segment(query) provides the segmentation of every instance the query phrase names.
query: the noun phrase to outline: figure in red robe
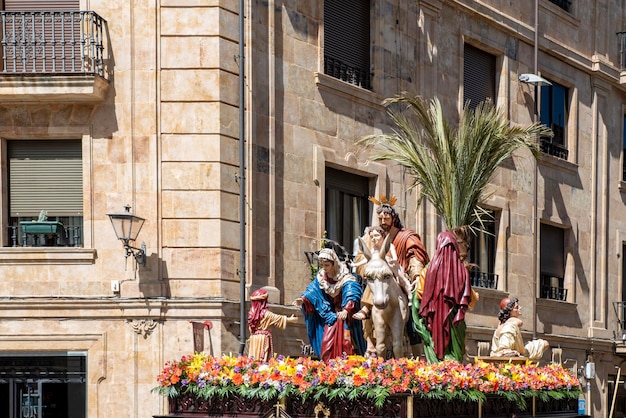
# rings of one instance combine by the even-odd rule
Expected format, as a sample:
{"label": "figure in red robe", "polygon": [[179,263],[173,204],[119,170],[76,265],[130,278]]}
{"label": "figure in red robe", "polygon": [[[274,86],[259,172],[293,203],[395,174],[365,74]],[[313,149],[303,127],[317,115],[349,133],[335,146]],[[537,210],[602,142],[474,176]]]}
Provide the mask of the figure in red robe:
{"label": "figure in red robe", "polygon": [[436,251],[426,270],[419,312],[420,317],[425,318],[427,328],[431,335],[435,353],[438,359],[451,358],[461,361],[464,352],[465,330],[464,316],[467,310],[475,301],[476,297],[473,297],[469,272],[459,253],[459,248],[456,238],[452,232],[446,231],[438,234]]}

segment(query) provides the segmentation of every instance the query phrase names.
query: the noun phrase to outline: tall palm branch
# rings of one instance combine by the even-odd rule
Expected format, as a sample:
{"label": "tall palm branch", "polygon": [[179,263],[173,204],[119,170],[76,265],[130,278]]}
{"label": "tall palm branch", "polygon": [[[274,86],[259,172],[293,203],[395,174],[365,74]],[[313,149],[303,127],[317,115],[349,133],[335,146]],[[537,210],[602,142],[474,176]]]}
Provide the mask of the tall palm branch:
{"label": "tall palm branch", "polygon": [[484,210],[480,208],[479,203],[496,168],[520,148],[528,148],[536,158],[539,150],[536,138],[540,136],[552,136],[552,130],[536,122],[526,126],[514,126],[509,123],[502,109],[495,108],[490,102],[483,102],[474,109],[465,106],[460,115],[459,126],[455,129],[451,128],[444,116],[440,102],[436,98],[428,101],[421,97],[403,93],[398,96],[384,100],[384,104],[394,125],[393,133],[368,136],[358,140],[356,145],[373,148],[370,159],[393,161],[406,169],[414,177],[410,188],[418,188],[418,201],[425,197],[433,204],[449,229],[482,227]]}

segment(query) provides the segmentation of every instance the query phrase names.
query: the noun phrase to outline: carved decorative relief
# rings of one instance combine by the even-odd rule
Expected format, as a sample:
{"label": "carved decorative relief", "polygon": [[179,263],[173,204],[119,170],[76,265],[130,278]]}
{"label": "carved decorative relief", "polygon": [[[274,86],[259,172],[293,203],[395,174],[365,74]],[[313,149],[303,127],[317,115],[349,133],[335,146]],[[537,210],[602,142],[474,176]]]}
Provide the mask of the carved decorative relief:
{"label": "carved decorative relief", "polygon": [[145,339],[151,334],[158,324],[158,321],[150,319],[143,319],[139,320],[129,320],[132,328],[137,334],[142,335]]}

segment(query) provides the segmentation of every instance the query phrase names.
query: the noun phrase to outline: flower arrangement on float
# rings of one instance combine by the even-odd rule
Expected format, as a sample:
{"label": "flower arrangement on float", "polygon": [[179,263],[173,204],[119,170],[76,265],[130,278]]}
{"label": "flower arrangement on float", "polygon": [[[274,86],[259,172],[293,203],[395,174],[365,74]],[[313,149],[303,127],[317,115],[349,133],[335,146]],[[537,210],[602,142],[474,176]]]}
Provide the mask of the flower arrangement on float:
{"label": "flower arrangement on float", "polygon": [[473,401],[485,400],[486,395],[498,395],[515,402],[525,410],[526,399],[534,397],[544,401],[552,399],[576,398],[581,393],[579,379],[562,366],[553,364],[538,366],[530,362],[525,364],[476,362],[465,364],[450,360],[432,364],[419,359],[402,358],[386,360],[374,357],[348,356],[325,362],[306,357],[292,358],[279,356],[266,362],[243,356],[231,356],[213,357],[204,353],[183,356],[179,361],[168,361],[158,376],[158,385],[152,391],[170,398],[185,395],[191,395],[205,399],[235,395],[266,400],[297,396],[303,399],[324,397],[330,400],[337,397],[351,399],[370,398],[380,407],[391,394],[408,394],[425,399],[435,399]]}

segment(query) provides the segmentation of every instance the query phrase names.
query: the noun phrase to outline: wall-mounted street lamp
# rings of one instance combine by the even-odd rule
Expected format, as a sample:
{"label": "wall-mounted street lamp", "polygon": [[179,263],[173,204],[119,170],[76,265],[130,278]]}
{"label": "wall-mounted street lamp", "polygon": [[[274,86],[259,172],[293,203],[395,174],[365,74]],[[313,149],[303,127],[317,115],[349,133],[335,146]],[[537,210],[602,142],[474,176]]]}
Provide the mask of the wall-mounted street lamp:
{"label": "wall-mounted street lamp", "polygon": [[146,266],[146,245],[142,241],[141,248],[137,248],[130,245],[130,241],[135,241],[145,221],[145,219],[130,213],[130,205],[125,205],[125,212],[107,214],[109,217],[113,226],[117,238],[123,242],[125,251],[125,257],[133,256],[137,264],[142,266]]}
{"label": "wall-mounted street lamp", "polygon": [[524,74],[520,74],[518,78],[520,82],[531,84],[538,86],[548,86],[552,85],[552,83],[540,76],[535,74],[525,73]]}

